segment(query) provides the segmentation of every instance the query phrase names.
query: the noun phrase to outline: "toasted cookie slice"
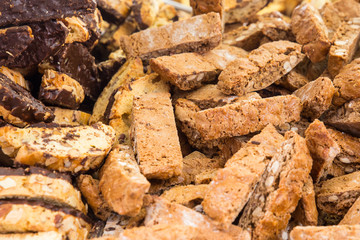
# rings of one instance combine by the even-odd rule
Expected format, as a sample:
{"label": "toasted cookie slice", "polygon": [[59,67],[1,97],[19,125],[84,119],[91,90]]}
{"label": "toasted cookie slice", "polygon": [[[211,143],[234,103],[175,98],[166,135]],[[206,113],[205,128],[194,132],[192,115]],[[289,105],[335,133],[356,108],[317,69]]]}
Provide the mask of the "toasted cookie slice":
{"label": "toasted cookie slice", "polygon": [[32,123],[43,122],[50,122],[54,119],[54,115],[51,109],[43,105],[40,101],[36,99],[26,90],[11,80],[4,74],[0,73],[0,111],[0,115],[8,122],[15,125],[20,126],[25,126]]}
{"label": "toasted cookie slice", "polygon": [[110,150],[115,139],[115,134],[113,129],[109,126],[99,123],[91,126],[58,127],[54,126],[32,127],[22,129],[11,126],[5,126],[0,129],[0,134],[2,137],[0,144],[4,153],[14,158],[14,162],[29,165],[42,165],[49,169],[61,171],[70,171],[76,173],[80,171],[85,171],[98,167],[107,154]]}
{"label": "toasted cookie slice", "polygon": [[87,210],[81,199],[81,196],[79,191],[72,186],[70,177],[66,175],[35,167],[31,167],[27,169],[17,168],[19,169],[6,168],[0,167],[0,199],[29,199],[42,200],[59,206],[72,207],[86,214]]}
{"label": "toasted cookie slice", "polygon": [[292,211],[294,212],[302,195],[302,191],[304,184],[307,180],[312,166],[312,160],[304,139],[294,132],[288,132],[282,145],[277,152],[268,165],[259,183],[255,189],[240,218],[238,225],[246,229],[252,229],[253,239],[276,239],[286,227],[290,219]]}
{"label": "toasted cookie slice", "polygon": [[336,226],[322,226],[316,227],[312,226],[306,227],[296,226],[291,232],[290,236],[292,240],[320,240],[324,239],[341,240],[348,240],[357,239],[360,234],[360,225],[340,225]]}
{"label": "toasted cookie slice", "polygon": [[72,109],[77,109],[83,101],[85,97],[84,91],[81,85],[77,81],[65,74],[60,73],[56,71],[50,70],[45,70],[39,92],[39,99],[46,103],[51,105],[55,105],[65,107]]}
{"label": "toasted cookie slice", "polygon": [[15,233],[38,232],[54,231],[65,234],[70,240],[85,240],[91,228],[91,220],[85,215],[79,211],[72,208],[58,207],[40,201],[20,200],[0,200],[0,211],[2,214],[0,217],[0,233]]}
{"label": "toasted cookie slice", "polygon": [[48,232],[28,233],[14,233],[4,234],[0,234],[0,240],[66,240],[66,238],[65,234],[54,231],[50,231]]}
{"label": "toasted cookie slice", "polygon": [[118,145],[113,148],[106,160],[101,170],[99,186],[104,199],[113,210],[121,215],[132,216],[136,216],[141,210],[145,193],[149,190],[150,184],[141,173],[138,165],[135,159],[134,153],[130,147],[125,145]]}

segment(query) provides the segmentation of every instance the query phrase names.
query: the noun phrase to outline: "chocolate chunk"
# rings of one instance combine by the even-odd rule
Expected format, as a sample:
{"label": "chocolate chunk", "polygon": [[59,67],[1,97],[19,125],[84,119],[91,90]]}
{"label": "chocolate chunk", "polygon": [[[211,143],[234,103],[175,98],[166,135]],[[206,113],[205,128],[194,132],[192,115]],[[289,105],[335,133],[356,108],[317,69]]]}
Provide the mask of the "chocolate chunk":
{"label": "chocolate chunk", "polygon": [[96,11],[93,13],[91,13],[83,15],[80,16],[80,19],[82,19],[86,25],[86,26],[90,33],[90,39],[84,43],[83,44],[90,49],[92,49],[96,44],[101,35],[101,29],[102,17],[100,12],[97,8]]}
{"label": "chocolate chunk", "polygon": [[89,97],[93,100],[96,100],[99,95],[101,91],[101,82],[98,77],[98,73],[97,68],[95,63],[95,59],[90,53],[88,49],[83,45],[79,43],[74,43],[70,44],[66,44],[54,55],[45,60],[42,64],[42,66],[49,67],[59,72],[65,73],[71,77],[79,82],[85,91],[85,95]]}
{"label": "chocolate chunk", "polygon": [[35,65],[39,63],[44,59],[48,57],[56,51],[57,51],[59,47],[65,43],[66,37],[68,33],[68,30],[62,22],[51,21],[46,22],[30,24],[34,37],[34,39],[28,47],[22,54],[17,57],[10,63],[5,66],[12,68],[24,68]]}
{"label": "chocolate chunk", "polygon": [[96,1],[92,0],[15,0],[2,0],[0,6],[0,26],[13,25],[17,25],[29,22],[35,22],[46,21],[51,19],[55,19],[62,18],[70,16],[77,15],[84,13],[94,12],[96,5]]}
{"label": "chocolate chunk", "polygon": [[54,119],[54,115],[52,110],[43,105],[40,101],[34,98],[30,93],[20,86],[16,84],[3,74],[0,74],[0,108],[4,109],[0,113],[1,116],[8,122],[15,125],[24,126],[28,123],[46,122],[50,122]]}
{"label": "chocolate chunk", "polygon": [[98,5],[101,10],[102,10],[102,14],[105,20],[118,24],[122,24],[130,13],[130,7],[132,4],[132,0],[117,1],[111,0],[98,0]]}
{"label": "chocolate chunk", "polygon": [[0,29],[0,65],[6,65],[11,62],[25,50],[30,44],[34,39],[31,28],[28,26],[23,26],[19,27],[12,27],[5,29]]}

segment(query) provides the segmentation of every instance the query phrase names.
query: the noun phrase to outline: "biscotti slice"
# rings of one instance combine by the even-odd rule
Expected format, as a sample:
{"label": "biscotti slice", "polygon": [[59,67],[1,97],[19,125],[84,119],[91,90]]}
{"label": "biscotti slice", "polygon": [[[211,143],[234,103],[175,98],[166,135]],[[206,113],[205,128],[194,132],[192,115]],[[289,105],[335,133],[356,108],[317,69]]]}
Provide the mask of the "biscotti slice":
{"label": "biscotti slice", "polygon": [[232,240],[233,238],[229,235],[225,233],[216,231],[210,231],[206,228],[192,226],[181,224],[169,224],[165,223],[149,227],[139,227],[125,230],[117,239],[122,240],[169,240],[180,239],[203,240],[216,240],[220,239],[227,240]]}
{"label": "biscotti slice", "polygon": [[132,4],[132,0],[119,1],[111,0],[99,0],[98,2],[98,6],[102,11],[103,18],[107,20],[105,21],[110,21],[115,23],[118,24],[122,24],[130,13],[130,8]]}
{"label": "biscotti slice", "polygon": [[286,227],[290,219],[292,212],[294,212],[302,195],[302,191],[304,184],[307,180],[312,166],[312,160],[304,139],[294,132],[288,132],[285,136],[285,141],[270,162],[267,167],[245,208],[239,222],[239,226],[248,229],[252,229],[253,239],[277,239],[279,235]]}
{"label": "biscotti slice", "polygon": [[150,60],[151,69],[160,75],[162,79],[169,82],[177,87],[182,90],[191,90],[199,87],[203,85],[204,83],[214,81],[220,72],[212,63],[207,61],[203,56],[197,53],[183,53],[170,56],[164,56],[153,59]]}
{"label": "biscotti slice", "polygon": [[263,26],[255,22],[245,26],[241,26],[231,31],[224,33],[223,39],[223,43],[226,44],[244,49],[248,51],[254,50],[260,46],[260,43],[264,37],[262,30],[260,27]]}
{"label": "biscotti slice", "polygon": [[354,135],[355,136],[360,137],[360,99],[356,99],[347,103],[335,111],[328,114],[327,118],[324,118],[324,122],[342,131],[347,132]]}
{"label": "biscotti slice", "polygon": [[279,134],[273,126],[269,125],[259,134],[250,139],[249,142],[230,158],[227,162],[224,169],[220,169],[210,184],[209,189],[202,204],[205,213],[216,222],[217,222],[222,229],[227,229],[239,214],[251,195],[256,185],[259,181],[268,163],[284,140],[283,136]]}
{"label": "biscotti slice", "polygon": [[81,212],[71,208],[58,207],[44,203],[41,201],[19,200],[2,200],[0,203],[0,211],[3,213],[0,218],[0,233],[15,233],[38,232],[54,231],[63,233],[71,240],[86,239],[91,227],[91,220]]}
{"label": "biscotti slice", "polygon": [[63,19],[58,20],[62,22],[63,22],[68,29],[69,29],[69,33],[66,38],[65,43],[81,42],[85,42],[89,40],[91,35],[89,30],[86,25],[86,24],[82,19],[82,18],[75,16],[71,16],[73,17],[67,17]]}
{"label": "biscotti slice", "polygon": [[40,165],[52,170],[77,172],[97,168],[110,150],[115,140],[115,134],[113,129],[109,126],[100,123],[90,126],[56,127],[31,127],[22,129],[11,126],[5,126],[0,129],[0,134],[2,137],[0,141],[0,145],[4,153],[14,158],[14,162],[27,165]]}
{"label": "biscotti slice", "polygon": [[243,58],[248,56],[248,52],[241,48],[224,44],[222,44],[217,47],[203,54],[203,57],[209,62],[216,66],[217,69],[222,71],[223,70],[233,61],[238,58]]}
{"label": "biscotti slice", "polygon": [[243,96],[231,95],[226,95],[221,92],[217,87],[217,85],[213,84],[208,84],[200,88],[185,95],[185,98],[195,103],[201,110],[212,108],[223,106],[229,104],[235,103],[242,100],[261,99],[260,95],[255,92],[249,93]]}
{"label": "biscotti slice", "polygon": [[225,7],[225,0],[190,0],[190,6],[192,7],[194,15],[197,15],[206,14],[210,12],[214,12],[219,13],[222,20],[222,26],[224,29],[225,25],[224,13]]}
{"label": "biscotti slice", "polygon": [[304,86],[309,83],[309,79],[298,71],[297,69],[293,69],[293,70],[276,82],[274,83],[281,86],[291,91],[294,91]]}
{"label": "biscotti slice", "polygon": [[156,93],[151,93],[134,98],[132,116],[131,137],[134,149],[142,174],[149,179],[168,179],[174,176],[180,175],[182,170],[182,155],[180,147],[179,140],[175,123],[175,119],[169,93],[160,92]]}
{"label": "biscotti slice", "polygon": [[20,72],[12,69],[10,69],[4,66],[0,66],[0,73],[5,75],[6,76],[11,80],[22,87],[29,91],[30,91],[30,88],[29,83],[23,76]]}
{"label": "biscotti slice", "polygon": [[165,180],[160,181],[152,182],[150,189],[150,193],[157,193],[170,188],[175,185],[188,185],[196,183],[196,177],[200,174],[208,171],[217,170],[224,167],[225,161],[220,158],[209,158],[201,152],[194,151],[183,158],[183,169],[181,175]]}
{"label": "biscotti slice", "polygon": [[199,111],[193,114],[193,131],[201,136],[205,140],[210,140],[227,137],[240,136],[259,131],[269,124],[273,124],[274,126],[278,126],[288,122],[296,121],[300,120],[301,104],[300,99],[294,96],[288,95],[263,99],[247,100],[241,101],[221,107]]}
{"label": "biscotti slice", "polygon": [[319,186],[317,186],[316,191],[316,199],[317,205],[321,214],[329,218],[341,220],[341,219],[357,199],[360,195],[360,185],[357,179],[359,178],[360,172],[356,172],[331,179],[326,181],[321,182]]}
{"label": "biscotti slice", "polygon": [[127,84],[123,84],[117,91],[113,97],[114,99],[113,103],[110,110],[109,117],[109,125],[113,127],[116,133],[116,136],[120,144],[130,144],[129,129],[130,129],[131,121],[130,117],[132,112],[133,102],[134,96],[140,96],[148,93],[155,92],[169,92],[169,87],[167,83],[161,80],[158,74],[152,73],[154,74],[147,75],[131,81]]}
{"label": "biscotti slice", "polygon": [[329,52],[328,65],[328,70],[333,78],[339,73],[342,67],[349,63],[353,58],[357,49],[358,49],[358,45],[360,37],[360,31],[357,29],[360,29],[360,18],[354,18],[346,22],[344,22],[338,29],[335,35],[334,39],[334,43],[331,47]]}
{"label": "biscotti slice", "polygon": [[328,36],[329,40],[333,41],[335,33],[336,33],[338,29],[345,19],[345,14],[343,14],[334,6],[333,2],[327,2],[319,11],[326,26],[328,30]]}
{"label": "biscotti slice", "polygon": [[324,112],[330,108],[332,101],[334,95],[336,91],[331,80],[326,77],[321,77],[313,81],[312,81],[307,84],[294,92],[293,94],[301,99],[303,107],[302,116],[307,118],[314,119],[319,118]]}
{"label": "biscotti slice", "polygon": [[34,37],[32,33],[32,29],[28,26],[21,26],[19,27],[11,27],[0,30],[0,40],[1,44],[0,49],[0,65],[6,65],[10,63],[26,49],[34,39]]}
{"label": "biscotti slice", "polygon": [[316,119],[313,123],[311,123],[305,132],[306,140],[308,148],[313,159],[313,165],[311,175],[315,183],[319,182],[319,181],[327,172],[333,163],[334,158],[340,153],[340,148],[336,141],[335,141],[322,122]]}
{"label": "biscotti slice", "polygon": [[345,66],[340,70],[339,74],[335,77],[333,81],[334,85],[338,92],[338,94],[334,96],[334,98],[333,102],[336,106],[340,106],[346,102],[360,97],[360,92],[358,89],[358,85],[360,84],[359,75],[360,63],[360,59],[355,59],[349,64]]}
{"label": "biscotti slice", "polygon": [[0,167],[0,199],[31,199],[50,202],[55,205],[72,207],[86,214],[87,210],[81,199],[80,192],[72,186],[68,179],[61,178],[60,174],[57,174],[46,170],[30,167],[30,169],[26,170],[20,168],[16,169],[6,168]]}
{"label": "biscotti slice", "polygon": [[114,100],[114,96],[122,85],[131,81],[131,79],[136,79],[144,76],[144,73],[142,61],[138,58],[134,59],[131,59],[126,62],[112,78],[111,80],[101,93],[95,104],[92,115],[90,119],[90,125],[99,121],[107,123],[108,119],[106,119],[110,112]]}
{"label": "biscotti slice", "polygon": [[200,185],[199,185],[176,186],[168,190],[164,191],[164,193],[159,197],[161,197],[168,200],[169,202],[173,203],[177,203],[185,206],[190,208],[194,208],[196,206],[201,203],[202,199],[203,200],[208,189],[208,185],[206,184],[202,184]]}
{"label": "biscotti slice", "polygon": [[171,203],[167,200],[163,198],[159,197],[155,197],[154,201],[146,208],[147,214],[144,221],[144,225],[148,227],[156,225],[165,223],[170,224],[182,224],[199,228],[205,228],[211,231],[217,230],[217,229],[213,222],[206,216],[196,211],[179,204],[175,203]]}
{"label": "biscotti slice", "polygon": [[333,2],[333,6],[341,13],[343,18],[346,20],[350,20],[351,18],[355,18],[360,17],[360,3],[356,0],[338,0]]}
{"label": "biscotti slice", "polygon": [[301,45],[287,41],[274,41],[263,45],[250,53],[247,59],[245,58],[236,60],[227,66],[227,68],[219,75],[218,88],[226,94],[233,94],[242,95],[246,93],[263,89],[269,86],[291,71],[299,63],[303,60],[304,56],[301,52]]}
{"label": "biscotti slice", "polygon": [[360,217],[358,213],[360,209],[360,198],[358,198],[347,212],[344,217],[340,222],[339,225],[354,225],[359,224],[360,220]]}
{"label": "biscotti slice", "polygon": [[292,240],[321,240],[325,239],[340,240],[348,240],[357,239],[360,234],[360,225],[337,225],[339,226],[334,226],[304,227],[298,226],[293,229],[290,235]]}
{"label": "biscotti slice", "polygon": [[54,119],[54,115],[50,108],[46,107],[43,103],[33,97],[29,92],[19,85],[14,82],[5,75],[0,73],[0,110],[0,114],[4,120],[14,125],[21,126],[25,126],[32,123],[42,122],[50,122]]}
{"label": "biscotti slice", "polygon": [[4,234],[0,234],[0,240],[66,240],[66,238],[65,234],[54,231],[50,231],[48,232],[28,233],[14,233]]}
{"label": "biscotti slice", "polygon": [[224,15],[225,19],[225,23],[238,23],[236,22],[242,23],[247,22],[250,18],[250,17],[254,15],[260,10],[264,7],[265,7],[268,2],[267,0],[250,0],[240,1],[232,0],[228,0],[226,1],[225,2],[225,13]]}
{"label": "biscotti slice", "polygon": [[296,41],[303,45],[303,50],[309,59],[314,63],[319,62],[325,59],[328,53],[331,46],[331,43],[328,37],[328,33],[327,28],[318,10],[308,3],[304,3],[296,7],[292,15],[291,22],[292,31],[296,37]]}
{"label": "biscotti slice", "polygon": [[302,191],[302,196],[297,207],[295,211],[292,215],[292,217],[296,220],[297,224],[304,226],[317,226],[318,224],[318,214],[316,202],[315,192],[313,183],[313,179],[309,176],[307,180],[304,184]]}
{"label": "biscotti slice", "polygon": [[150,184],[141,173],[138,165],[135,159],[134,154],[130,147],[125,145],[118,145],[113,148],[100,171],[100,179],[99,186],[104,199],[112,209],[115,212],[121,215],[130,216],[136,216],[140,211],[143,204],[143,200],[145,193],[149,190]]}
{"label": "biscotti slice", "polygon": [[77,185],[82,195],[86,200],[86,201],[96,216],[97,217],[102,220],[105,221],[110,217],[111,213],[110,207],[109,206],[105,201],[100,191],[99,184],[99,180],[93,178],[91,175],[81,174],[76,180]]}
{"label": "biscotti slice", "polygon": [[214,48],[220,44],[221,40],[221,22],[219,14],[215,13],[207,13],[209,14],[196,16],[188,19],[172,23],[162,27],[146,29],[146,30],[135,33],[128,37],[124,36],[121,41],[121,47],[128,58],[139,57],[143,60],[149,60],[160,56],[176,54],[187,52],[205,52]]}
{"label": "biscotti slice", "polygon": [[51,105],[55,105],[72,109],[77,109],[83,101],[85,97],[84,91],[82,87],[77,81],[65,74],[60,73],[56,71],[50,70],[45,70],[42,80],[39,92],[39,100]]}
{"label": "biscotti slice", "polygon": [[53,123],[61,125],[70,125],[74,126],[81,125],[88,125],[91,114],[82,111],[76,110],[67,109],[56,107],[51,107],[54,113],[55,117],[53,121],[51,122]]}
{"label": "biscotti slice", "polygon": [[143,30],[153,26],[160,9],[160,2],[156,0],[133,0],[131,8],[131,13],[137,25],[138,29]]}
{"label": "biscotti slice", "polygon": [[341,171],[337,171],[337,175],[332,174],[333,177],[336,177],[357,171],[360,169],[360,151],[359,153],[360,145],[360,139],[352,136],[348,134],[332,129],[328,129],[328,131],[331,135],[332,138],[336,141],[340,148],[340,152],[335,158],[333,162],[334,167]]}

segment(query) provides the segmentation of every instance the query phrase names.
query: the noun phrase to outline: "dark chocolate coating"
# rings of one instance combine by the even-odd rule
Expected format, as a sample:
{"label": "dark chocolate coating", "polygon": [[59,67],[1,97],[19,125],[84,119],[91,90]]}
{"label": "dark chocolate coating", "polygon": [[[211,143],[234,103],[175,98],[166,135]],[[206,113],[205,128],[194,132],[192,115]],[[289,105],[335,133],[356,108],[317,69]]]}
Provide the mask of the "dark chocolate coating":
{"label": "dark chocolate coating", "polygon": [[29,25],[33,31],[34,39],[26,50],[20,55],[14,59],[11,63],[7,64],[8,67],[13,68],[25,68],[29,66],[37,65],[39,63],[44,59],[48,57],[58,50],[60,46],[64,45],[68,32],[66,26],[61,23],[56,21],[51,20],[46,22],[40,23],[35,23]]}
{"label": "dark chocolate coating", "polygon": [[71,215],[78,218],[82,218],[85,221],[90,224],[93,222],[89,217],[80,211],[76,209],[69,207],[57,206],[50,203],[48,203],[42,200],[38,200],[20,199],[12,199],[10,200],[0,200],[0,206],[6,204],[18,205],[22,205],[39,206],[50,210],[56,212],[62,212],[66,214]]}
{"label": "dark chocolate coating", "polygon": [[96,1],[92,0],[2,0],[0,6],[0,26],[15,25],[19,25],[25,23],[46,21],[52,19],[57,19],[66,17],[76,15],[87,13],[94,12],[96,5]]}
{"label": "dark chocolate coating", "polygon": [[26,90],[20,86],[15,83],[6,76],[4,74],[0,74],[0,103],[2,107],[9,111],[11,115],[17,117],[23,121],[28,123],[47,122],[51,122],[55,117],[52,110],[44,105],[40,101],[36,99]]}
{"label": "dark chocolate coating", "polygon": [[84,90],[86,96],[90,97],[92,100],[96,100],[101,92],[101,82],[98,77],[98,73],[97,68],[95,63],[95,59],[90,53],[88,49],[83,45],[79,43],[74,43],[70,44],[67,44],[60,49],[56,54],[46,60],[47,65],[48,64],[57,71],[64,73],[68,75],[79,82],[82,86]]}
{"label": "dark chocolate coating", "polygon": [[123,15],[115,9],[108,3],[110,1],[108,0],[98,0],[98,6],[101,11],[103,17],[106,21],[111,22],[118,25],[122,24],[125,20],[127,16]]}
{"label": "dark chocolate coating", "polygon": [[45,89],[41,87],[39,93],[39,100],[51,105],[55,105],[72,109],[78,109],[81,103],[76,101],[76,96],[71,92],[65,89],[49,90]]}
{"label": "dark chocolate coating", "polygon": [[72,183],[71,177],[67,174],[49,170],[43,168],[31,166],[24,169],[25,168],[16,168],[0,167],[0,176],[28,176],[34,174],[38,174],[49,177],[49,178],[60,179],[67,181],[70,183]]}
{"label": "dark chocolate coating", "polygon": [[102,19],[102,17],[99,11],[95,11],[94,13],[86,14],[79,17],[85,22],[86,26],[90,33],[90,39],[83,43],[83,44],[90,49],[91,49],[95,46],[98,39],[100,38],[101,34],[101,29],[100,29],[96,20],[96,18],[98,18]]}
{"label": "dark chocolate coating", "polygon": [[123,58],[119,60],[112,60],[112,59],[99,63],[97,66],[99,74],[99,77],[101,81],[102,88],[103,88],[109,83],[111,79],[114,75],[122,66],[126,61],[126,58]]}
{"label": "dark chocolate coating", "polygon": [[26,49],[27,49],[30,44],[34,39],[31,28],[28,26],[23,26],[19,27],[12,27],[5,29],[0,29],[0,65],[6,65],[14,60],[18,56]]}

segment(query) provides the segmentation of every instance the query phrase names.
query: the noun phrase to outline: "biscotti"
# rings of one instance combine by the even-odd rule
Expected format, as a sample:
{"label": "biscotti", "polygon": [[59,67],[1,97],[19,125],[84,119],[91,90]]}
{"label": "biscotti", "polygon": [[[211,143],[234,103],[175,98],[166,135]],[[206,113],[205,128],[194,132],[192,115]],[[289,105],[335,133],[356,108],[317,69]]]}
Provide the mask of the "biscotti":
{"label": "biscotti", "polygon": [[141,172],[146,178],[165,179],[180,175],[182,170],[182,156],[176,127],[175,123],[175,119],[169,93],[151,93],[134,98],[132,116],[131,137],[135,154],[136,154]]}
{"label": "biscotti", "polygon": [[331,111],[326,117],[328,118],[324,118],[324,122],[342,131],[347,132],[355,136],[360,137],[360,99],[355,99],[345,104],[341,107],[336,110],[337,111]]}
{"label": "biscotti", "polygon": [[[325,221],[329,218],[339,221],[346,213],[360,195],[360,186],[357,180],[360,174],[358,171],[353,173],[331,179],[323,182],[316,188],[316,202],[321,214],[325,215]],[[335,224],[338,222],[329,222]]]}
{"label": "biscotti", "polygon": [[312,166],[312,160],[308,149],[307,148],[305,139],[293,132],[288,132],[285,137],[285,141],[271,160],[267,167],[244,210],[239,222],[240,226],[246,229],[248,228],[252,229],[253,239],[275,239],[280,236],[281,231],[285,229],[290,219],[290,214],[295,211],[297,205],[302,195],[302,191],[304,184],[307,180]]}
{"label": "biscotti", "polygon": [[189,52],[205,52],[214,48],[220,44],[221,40],[221,23],[219,14],[215,13],[208,13],[210,14],[196,16],[186,20],[175,22],[163,27],[147,29],[138,33],[135,33],[128,37],[124,36],[121,43],[121,46],[128,58],[135,57],[139,57],[143,60],[148,60],[152,58],[178,53]]}
{"label": "biscotti", "polygon": [[360,97],[360,93],[357,86],[359,77],[358,78],[359,73],[360,63],[360,59],[355,59],[349,64],[345,66],[341,69],[339,73],[334,79],[333,83],[338,92],[338,94],[334,96],[333,104],[337,106],[340,106],[349,101]]}
{"label": "biscotti", "polygon": [[165,191],[164,192],[161,196],[163,198],[169,201],[169,202],[176,203],[183,205],[187,207],[192,208],[196,207],[204,198],[206,193],[208,190],[208,185],[206,184],[203,184],[199,185],[193,185],[181,186],[177,186]]}
{"label": "biscotti", "polygon": [[279,134],[273,126],[269,125],[259,134],[250,139],[248,143],[243,147],[228,160],[224,168],[219,170],[209,186],[209,189],[202,204],[205,213],[222,227],[222,228],[227,229],[239,214],[251,195],[261,176],[265,170],[268,163],[284,140],[283,136]]}
{"label": "biscotti", "polygon": [[45,122],[50,122],[54,119],[54,115],[50,108],[46,107],[43,103],[36,99],[26,90],[11,80],[5,75],[0,73],[0,90],[1,102],[0,106],[1,114],[5,121],[18,126],[25,126],[32,123]]}
{"label": "biscotti", "polygon": [[129,146],[122,145],[118,145],[113,148],[100,171],[100,179],[99,186],[104,199],[112,209],[114,211],[121,215],[132,216],[136,216],[140,212],[143,202],[144,195],[148,191],[150,184],[140,172],[139,166],[136,162],[133,152]]}
{"label": "biscotti", "polygon": [[12,27],[0,30],[0,42],[2,43],[0,49],[0,65],[7,65],[10,63],[26,49],[34,39],[34,37],[32,33],[32,29],[28,26],[21,26],[19,27]]}
{"label": "biscotti", "polygon": [[130,7],[132,2],[131,0],[127,0],[119,2],[118,2],[111,0],[99,0],[98,3],[99,8],[103,11],[103,16],[108,22],[108,20],[116,23],[120,23],[124,22],[126,18],[130,13]]}
{"label": "biscotti", "polygon": [[304,45],[303,50],[309,59],[314,63],[319,62],[325,59],[328,53],[331,46],[331,43],[328,36],[327,28],[318,10],[308,3],[304,3],[296,7],[292,15],[291,22],[292,30],[295,36],[297,42]]}
{"label": "biscotti", "polygon": [[331,80],[326,77],[321,77],[308,83],[294,92],[293,94],[301,99],[303,107],[302,116],[307,118],[314,119],[319,118],[324,112],[330,108],[332,101],[334,95],[336,91]]}
{"label": "biscotti", "polygon": [[301,45],[287,41],[277,41],[275,42],[271,42],[263,45],[249,54],[248,58],[238,59],[231,63],[227,67],[220,75],[218,85],[219,89],[226,94],[233,94],[242,95],[246,93],[263,89],[269,86],[273,83],[292,70],[299,63],[303,60],[304,56],[301,52]]}
{"label": "biscotti", "polygon": [[204,140],[211,140],[220,138],[245,135],[251,133],[261,130],[268,124],[272,124],[276,126],[283,124],[287,122],[298,121],[300,118],[301,106],[300,99],[294,96],[289,95],[255,100],[246,100],[225,106],[196,112],[193,116],[193,121],[194,127],[192,130],[200,135]]}
{"label": "biscotti", "polygon": [[155,92],[169,92],[169,87],[167,83],[161,80],[160,76],[155,73],[138,78],[135,78],[135,80],[130,80],[129,84],[123,83],[121,87],[114,91],[112,96],[113,100],[112,105],[110,102],[105,113],[108,117],[109,121],[109,125],[113,127],[116,133],[116,138],[120,144],[130,144],[130,140],[129,133],[132,109],[133,105],[133,100],[134,96],[140,96],[148,93]]}
{"label": "biscotti", "polygon": [[296,209],[292,216],[296,221],[299,225],[308,226],[317,226],[318,222],[318,212],[316,202],[315,192],[312,178],[309,176],[307,180],[304,184],[302,191],[302,196]]}
{"label": "biscotti", "polygon": [[135,20],[138,27],[138,29],[143,30],[148,28],[152,26],[155,22],[157,16],[160,10],[160,4],[158,1],[154,0],[133,0],[131,8],[132,12],[131,14],[132,14]]}
{"label": "biscotti", "polygon": [[114,130],[109,126],[100,123],[90,126],[56,127],[31,127],[23,129],[10,126],[5,126],[0,129],[0,134],[2,137],[0,143],[3,152],[13,158],[15,162],[28,165],[40,165],[50,169],[75,172],[84,171],[98,167],[107,154],[110,150],[115,139]]}
{"label": "biscotti", "polygon": [[139,78],[144,76],[143,64],[139,58],[135,58],[137,59],[128,60],[119,70],[112,78],[111,80],[103,90],[96,102],[93,111],[90,121],[91,124],[95,123],[99,121],[107,123],[108,119],[106,118],[110,113],[111,108],[114,100],[114,96],[117,92],[118,88],[127,82],[129,82],[131,78]]}
{"label": "biscotti", "polygon": [[313,159],[313,165],[311,175],[316,184],[323,176],[327,174],[327,172],[331,167],[335,158],[340,152],[340,148],[336,141],[333,139],[332,135],[328,131],[324,124],[320,120],[316,120],[312,123],[311,123],[305,132],[306,140],[308,148]]}
{"label": "biscotti", "polygon": [[86,200],[89,206],[93,211],[96,216],[97,217],[102,220],[105,221],[109,218],[111,214],[111,210],[109,206],[105,201],[102,195],[101,194],[99,186],[99,180],[93,178],[92,176],[84,174],[81,174],[76,180],[77,185],[82,195]]}
{"label": "biscotti", "polygon": [[70,125],[74,126],[79,125],[88,125],[91,114],[81,111],[77,110],[67,109],[56,107],[52,107],[51,109],[53,110],[55,117],[53,121],[51,122],[53,123],[61,125],[65,125],[69,126]]}
{"label": "biscotti", "polygon": [[357,49],[358,49],[358,45],[360,37],[360,33],[356,30],[360,28],[360,23],[359,18],[353,18],[348,21],[343,23],[338,29],[334,37],[334,43],[331,47],[329,53],[328,68],[329,72],[333,78],[339,73],[342,67],[350,62],[353,58]]}
{"label": "biscotti", "polygon": [[65,107],[72,109],[77,109],[83,101],[85,97],[84,91],[81,85],[75,80],[65,74],[60,73],[52,70],[46,70],[43,76],[42,81],[40,88],[39,95],[39,99],[49,104],[54,105]]}
{"label": "biscotti", "polygon": [[31,168],[27,170],[21,169],[1,168],[0,169],[0,199],[31,199],[47,201],[60,206],[70,206],[86,214],[87,210],[81,199],[80,192],[74,188],[68,180],[59,177],[50,171],[43,170],[35,168]]}
{"label": "biscotti", "polygon": [[11,233],[15,232],[20,233],[33,232],[56,231],[64,234],[71,240],[84,240],[86,239],[91,227],[91,222],[88,217],[81,213],[81,212],[71,208],[58,207],[44,203],[40,201],[18,200],[12,200],[10,201],[4,200],[0,202],[0,209],[3,213],[0,219],[0,233]]}
{"label": "biscotti", "polygon": [[21,73],[15,70],[7,68],[8,67],[2,66],[0,68],[0,73],[5,75],[6,76],[11,80],[22,87],[29,91],[30,91],[30,89],[29,82],[26,80],[25,79]]}
{"label": "biscotti", "polygon": [[290,235],[292,240],[320,240],[324,239],[341,240],[349,240],[358,238],[360,234],[360,225],[339,225],[337,226],[326,226],[312,227],[314,226],[308,227],[301,227],[299,226],[294,228]]}
{"label": "biscotti", "polygon": [[226,1],[225,2],[225,11],[224,15],[225,19],[225,23],[234,23],[238,22],[243,23],[248,21],[250,17],[251,17],[264,7],[265,7],[268,2],[269,1],[263,0],[254,0],[256,1],[249,0],[241,1],[241,2],[234,0],[228,0]]}
{"label": "biscotti", "polygon": [[218,75],[220,71],[212,63],[207,61],[202,55],[195,53],[183,53],[175,55],[159,57],[155,59],[151,59],[150,62],[151,69],[157,73],[165,80],[169,82],[177,87],[182,90],[190,90],[202,86],[204,83],[214,81]]}

